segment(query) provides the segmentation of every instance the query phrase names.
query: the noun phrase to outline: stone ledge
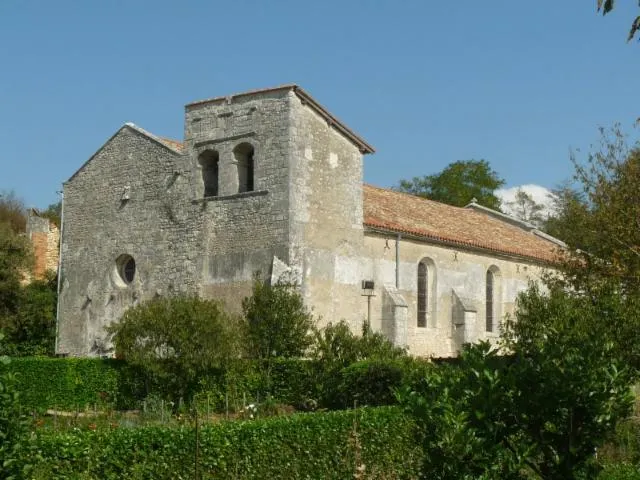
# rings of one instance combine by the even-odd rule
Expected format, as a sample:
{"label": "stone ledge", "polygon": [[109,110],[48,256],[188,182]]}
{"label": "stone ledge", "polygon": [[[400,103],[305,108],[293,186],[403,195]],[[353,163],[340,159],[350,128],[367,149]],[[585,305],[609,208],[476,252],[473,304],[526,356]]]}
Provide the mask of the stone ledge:
{"label": "stone ledge", "polygon": [[258,191],[253,191],[238,193],[230,195],[218,196],[204,197],[206,198],[192,200],[192,204],[198,204],[213,201],[221,201],[238,199],[259,196],[265,196],[270,192],[267,190],[256,190]]}

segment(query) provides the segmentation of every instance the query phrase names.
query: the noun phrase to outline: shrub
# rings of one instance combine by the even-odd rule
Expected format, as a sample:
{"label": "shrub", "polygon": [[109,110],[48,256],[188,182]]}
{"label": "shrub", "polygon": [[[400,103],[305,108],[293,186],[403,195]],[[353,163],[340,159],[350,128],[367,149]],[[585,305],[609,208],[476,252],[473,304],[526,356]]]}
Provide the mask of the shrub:
{"label": "shrub", "polygon": [[394,390],[400,387],[403,379],[404,371],[399,362],[378,360],[365,360],[351,364],[340,372],[340,379],[333,408],[350,408],[354,406],[375,406],[390,405],[396,403],[394,394]]}
{"label": "shrub", "polygon": [[351,401],[346,406],[347,398],[341,398],[341,373],[342,369],[356,362],[369,359],[390,360],[406,358],[406,351],[395,346],[379,332],[373,333],[367,321],[363,324],[361,336],[354,335],[346,321],[341,321],[336,324],[330,324],[315,333],[315,341],[311,351],[311,356],[318,364],[317,385],[317,392],[319,404],[324,407],[335,408],[339,405],[349,407],[354,405]]}
{"label": "shrub", "polygon": [[[414,424],[397,408],[378,408],[352,411],[293,415],[262,420],[224,423],[201,428],[199,433],[197,469],[201,478],[285,479],[332,478],[338,479],[353,478],[356,472],[366,472],[366,478],[417,478],[421,452],[414,436]],[[41,459],[31,477],[51,480],[83,477],[89,479],[151,478],[158,479],[196,478],[196,436],[193,428],[147,427],[149,428],[84,431],[58,435],[42,434],[37,438]]]}
{"label": "shrub", "polygon": [[254,279],[252,296],[244,299],[242,303],[242,307],[247,327],[247,352],[251,358],[266,359],[276,357],[286,358],[303,356],[312,341],[313,317],[304,305],[302,297],[293,283],[279,283],[272,285],[262,281],[257,274]]}
{"label": "shrub", "polygon": [[345,366],[358,361],[372,358],[391,359],[406,357],[406,350],[395,346],[380,332],[373,332],[368,322],[363,323],[361,336],[354,335],[346,321],[342,320],[335,324],[329,324],[324,328],[315,332],[314,342],[311,351],[312,358],[325,363]]}
{"label": "shrub", "polygon": [[218,302],[191,297],[178,297],[174,298],[159,298],[127,310],[120,321],[107,328],[112,335],[118,356],[126,359],[129,364],[144,371],[156,389],[176,402],[182,399],[188,400],[198,389],[198,382],[211,371],[222,368],[239,355],[240,347],[240,327],[237,319],[227,314]]}

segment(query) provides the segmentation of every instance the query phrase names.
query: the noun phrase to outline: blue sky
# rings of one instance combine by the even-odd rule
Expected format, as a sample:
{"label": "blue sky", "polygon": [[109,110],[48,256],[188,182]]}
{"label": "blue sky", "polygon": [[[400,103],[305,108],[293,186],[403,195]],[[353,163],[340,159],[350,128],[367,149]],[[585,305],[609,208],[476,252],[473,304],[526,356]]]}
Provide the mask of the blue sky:
{"label": "blue sky", "polygon": [[556,2],[452,0],[336,1],[311,2],[282,0],[261,1],[129,0],[92,1],[0,0],[0,191],[13,189],[31,206],[44,207],[57,199],[56,191],[124,122],[131,121],[156,134],[181,139],[183,132],[183,105],[189,101],[285,83],[297,83],[378,149],[376,154],[365,158],[365,181],[382,186],[394,186],[400,179],[437,172],[456,159],[486,158],[510,186],[533,183],[551,188],[570,176],[569,148],[585,149],[598,140],[597,127],[620,122],[628,132],[640,114],[640,43],[625,43],[630,22],[640,12],[636,0],[619,1],[616,9],[604,19],[595,13],[595,0],[564,0]]}

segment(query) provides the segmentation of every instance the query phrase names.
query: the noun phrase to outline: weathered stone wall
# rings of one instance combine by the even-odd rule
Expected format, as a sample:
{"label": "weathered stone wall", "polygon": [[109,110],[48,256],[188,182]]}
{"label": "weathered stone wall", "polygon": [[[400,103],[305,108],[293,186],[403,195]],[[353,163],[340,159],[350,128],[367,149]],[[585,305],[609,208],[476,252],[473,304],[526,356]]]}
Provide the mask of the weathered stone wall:
{"label": "weathered stone wall", "polygon": [[363,243],[363,214],[362,193],[363,157],[357,146],[337,131],[309,106],[294,97],[292,113],[292,145],[290,183],[290,255],[291,263],[301,274],[303,292],[306,302],[314,308],[315,314],[321,317],[321,324],[346,319],[354,330],[358,331],[366,314],[366,300],[361,295],[361,279],[356,259],[361,255]]}
{"label": "weathered stone wall", "polygon": [[[455,313],[460,306],[456,305],[453,292],[463,300],[465,308],[476,310],[475,322],[462,338],[467,340],[496,339],[499,334],[499,328],[494,332],[485,332],[485,319],[486,271],[493,266],[499,273],[495,286],[496,315],[501,317],[514,312],[517,294],[526,289],[530,280],[539,280],[544,268],[538,265],[520,259],[501,257],[430,244],[414,240],[400,239],[400,270],[398,291],[408,304],[407,344],[411,353],[419,355],[449,356],[456,354],[461,345],[456,339],[456,323]],[[376,282],[376,296],[372,300],[372,326],[383,331],[387,328],[383,323],[391,319],[384,317],[383,284],[395,285],[396,268],[395,255],[395,239],[393,235],[366,234],[365,239],[365,257],[360,260],[363,276],[368,275]],[[417,327],[417,264],[424,259],[430,259],[429,278],[429,292],[430,313],[426,327]],[[353,314],[360,315],[360,309]],[[465,314],[462,318],[472,318]]]}
{"label": "weathered stone wall", "polygon": [[30,211],[27,219],[26,232],[27,236],[31,242],[33,248],[34,260],[34,264],[32,272],[26,276],[26,281],[37,280],[45,278],[47,272],[51,271],[56,272],[58,268],[60,231],[57,226],[47,218],[40,217],[37,213]]}
{"label": "weathered stone wall", "polygon": [[[242,298],[250,293],[253,273],[260,271],[265,278],[269,275],[274,256],[288,262],[288,215],[289,143],[290,91],[285,90],[196,103],[186,106],[185,141],[194,173],[193,198],[203,215],[203,248],[201,252],[204,267],[200,291],[203,296],[222,299],[231,310],[239,310]],[[254,191],[239,193],[238,162],[233,151],[241,144],[250,144],[254,150]],[[197,158],[207,150],[217,152],[219,159],[219,196],[205,198],[201,166]]]}
{"label": "weathered stone wall", "polygon": [[[196,293],[198,285],[201,244],[201,218],[198,207],[187,201],[191,196],[191,171],[187,159],[129,126],[125,126],[110,140],[64,185],[64,235],[62,249],[61,288],[57,349],[58,353],[74,355],[99,355],[110,347],[103,328],[119,318],[127,308],[156,295],[169,295],[173,292]],[[136,269],[134,281],[128,285],[119,277],[116,261],[121,255],[131,255],[135,261]]]}

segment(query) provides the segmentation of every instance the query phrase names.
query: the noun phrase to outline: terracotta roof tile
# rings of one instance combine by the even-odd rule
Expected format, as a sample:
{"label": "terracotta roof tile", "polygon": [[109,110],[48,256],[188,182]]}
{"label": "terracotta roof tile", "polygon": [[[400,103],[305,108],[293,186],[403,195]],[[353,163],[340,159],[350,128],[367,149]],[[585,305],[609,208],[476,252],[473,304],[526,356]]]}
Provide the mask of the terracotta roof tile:
{"label": "terracotta roof tile", "polygon": [[405,233],[437,241],[511,255],[515,255],[545,262],[556,262],[559,258],[558,245],[531,232],[473,209],[456,207],[407,194],[364,184],[364,222],[366,226]]}
{"label": "terracotta roof tile", "polygon": [[169,147],[179,151],[183,151],[184,147],[183,143],[176,140],[166,138],[162,137],[158,137],[159,140],[163,143]]}

